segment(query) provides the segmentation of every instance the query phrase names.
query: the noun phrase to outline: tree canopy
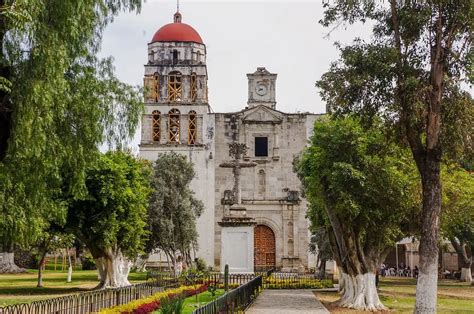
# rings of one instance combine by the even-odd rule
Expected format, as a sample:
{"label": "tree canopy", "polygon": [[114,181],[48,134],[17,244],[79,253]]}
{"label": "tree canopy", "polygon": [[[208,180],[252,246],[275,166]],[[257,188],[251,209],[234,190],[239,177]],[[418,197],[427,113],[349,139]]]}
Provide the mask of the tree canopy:
{"label": "tree canopy", "polygon": [[87,246],[95,260],[101,275],[101,287],[126,285],[130,260],[134,260],[143,251],[148,234],[146,229],[147,219],[147,210],[150,191],[150,179],[151,171],[150,167],[146,162],[138,160],[126,152],[108,152],[100,157],[97,162],[93,163],[86,171],[86,182],[87,194],[80,198],[72,198],[69,202],[66,230],[74,234]]}
{"label": "tree canopy", "polygon": [[50,218],[64,222],[67,206],[59,201],[64,177],[68,177],[69,192],[78,196],[85,191],[85,172],[87,165],[98,157],[98,146],[104,142],[120,146],[135,133],[142,107],[139,89],[120,82],[113,73],[112,59],[101,60],[97,57],[104,28],[120,10],[139,10],[141,0],[54,0],[50,1],[0,0],[0,119],[0,243],[4,251],[10,251],[14,245],[26,245],[33,242],[47,225]]}
{"label": "tree canopy", "polygon": [[160,154],[154,165],[154,173],[152,181],[152,187],[153,191],[148,212],[150,233],[151,233],[147,248],[148,253],[158,249],[164,252],[170,260],[174,263],[178,254],[182,254],[189,261],[192,249],[197,249],[197,242],[198,236],[196,228],[196,220],[200,216],[204,209],[203,203],[199,200],[195,198],[194,193],[190,188],[190,184],[195,175],[192,163],[187,160],[186,156],[173,152],[169,153]]}
{"label": "tree canopy", "polygon": [[458,260],[462,269],[461,280],[468,282],[472,282],[471,268],[474,250],[474,174],[470,173],[464,169],[454,164],[443,167],[443,200],[441,222],[441,231],[443,236],[450,240],[458,255]]}

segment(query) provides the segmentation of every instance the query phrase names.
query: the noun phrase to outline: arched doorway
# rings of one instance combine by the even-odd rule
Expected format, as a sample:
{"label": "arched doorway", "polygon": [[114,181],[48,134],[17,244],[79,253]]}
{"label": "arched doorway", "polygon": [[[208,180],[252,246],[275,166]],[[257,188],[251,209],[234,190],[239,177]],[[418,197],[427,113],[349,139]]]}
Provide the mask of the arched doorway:
{"label": "arched doorway", "polygon": [[255,271],[262,271],[270,269],[275,267],[275,237],[274,233],[271,228],[264,225],[256,225],[254,232],[254,265]]}

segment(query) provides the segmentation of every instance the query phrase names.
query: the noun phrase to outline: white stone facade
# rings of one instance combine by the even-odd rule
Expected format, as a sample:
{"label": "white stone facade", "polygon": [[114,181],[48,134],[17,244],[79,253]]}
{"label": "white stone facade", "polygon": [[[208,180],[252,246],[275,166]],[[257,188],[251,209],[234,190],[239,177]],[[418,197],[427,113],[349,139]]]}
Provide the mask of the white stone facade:
{"label": "white stone facade", "polygon": [[[231,248],[225,249],[225,237],[254,236],[252,227],[243,227],[242,234],[230,234],[219,225],[225,209],[224,192],[233,189],[232,169],[218,167],[223,162],[229,160],[229,144],[234,142],[245,143],[249,150],[243,160],[257,163],[255,167],[242,169],[241,184],[242,205],[246,208],[248,216],[254,218],[257,224],[269,227],[274,235],[274,266],[288,270],[314,266],[314,261],[308,251],[309,240],[308,221],[305,217],[307,207],[304,199],[299,196],[300,183],[292,167],[293,160],[306,145],[317,115],[305,113],[284,113],[276,110],[276,75],[269,72],[264,68],[258,68],[256,72],[248,74],[249,85],[247,106],[239,112],[225,113],[211,113],[207,98],[206,48],[201,43],[179,42],[153,42],[148,45],[149,59],[145,67],[145,85],[152,88],[145,98],[145,111],[142,118],[142,128],[140,148],[140,156],[151,161],[155,161],[160,153],[174,151],[185,155],[193,162],[196,174],[191,186],[199,199],[203,201],[205,209],[197,224],[199,236],[197,256],[201,257],[211,266],[220,269],[225,259],[240,253]],[[181,94],[179,99],[170,99],[170,73],[180,73]],[[253,270],[254,245],[242,246],[242,256],[246,257],[245,271]],[[173,123],[169,115],[175,109],[179,110],[179,121],[176,140],[171,140],[170,129]],[[190,114],[196,115],[195,140],[192,145],[189,140]],[[153,120],[159,111],[159,126]],[[192,79],[196,80],[192,94]]]}

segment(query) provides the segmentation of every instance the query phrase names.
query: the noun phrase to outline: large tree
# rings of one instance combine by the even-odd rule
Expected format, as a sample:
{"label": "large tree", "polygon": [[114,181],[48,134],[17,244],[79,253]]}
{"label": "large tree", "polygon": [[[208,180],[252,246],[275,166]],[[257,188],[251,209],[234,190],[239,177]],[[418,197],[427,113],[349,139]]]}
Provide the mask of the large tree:
{"label": "large tree", "polygon": [[471,268],[472,264],[474,249],[474,174],[470,173],[459,166],[453,165],[443,167],[443,195],[441,225],[442,235],[449,239],[457,253],[461,271],[461,281],[472,282]]}
{"label": "large tree", "polygon": [[303,185],[305,194],[310,203],[308,217],[318,216],[318,224],[326,227],[334,256],[341,272],[340,284],[342,296],[339,302],[341,306],[362,310],[381,310],[386,309],[379,299],[375,285],[375,272],[396,241],[403,237],[408,231],[418,212],[419,203],[412,197],[416,188],[416,172],[407,152],[387,140],[380,127],[373,127],[364,131],[357,118],[332,119],[328,117],[318,120],[315,124],[310,146],[306,148],[296,168]]}
{"label": "large tree", "polygon": [[134,134],[141,112],[140,95],[137,89],[122,83],[114,76],[111,59],[102,60],[97,57],[100,47],[102,30],[120,10],[138,10],[141,0],[0,0],[0,251],[8,265],[4,265],[5,271],[14,270],[12,251],[14,246],[25,246],[35,242],[41,231],[49,225],[46,215],[66,216],[66,207],[56,199],[61,190],[64,169],[68,169],[70,192],[78,195],[84,192],[85,166],[97,156],[98,146],[105,141],[119,145]]}
{"label": "large tree", "polygon": [[191,249],[197,249],[197,242],[198,236],[196,228],[196,220],[200,216],[204,209],[203,203],[199,200],[195,198],[194,193],[190,188],[190,184],[195,175],[192,163],[183,155],[172,152],[168,153],[160,154],[154,165],[154,174],[152,180],[152,186],[153,190],[148,213],[150,237],[147,246],[148,253],[158,249],[165,253],[174,265],[176,261],[177,254],[181,254],[186,260],[190,261],[191,253]]}
{"label": "large tree", "polygon": [[147,210],[150,191],[150,180],[151,170],[148,163],[136,159],[126,152],[109,152],[100,157],[98,161],[92,164],[86,171],[86,184],[87,194],[80,198],[74,198],[69,201],[69,206],[66,230],[74,234],[87,246],[95,260],[100,277],[99,288],[126,286],[130,284],[127,279],[132,261],[143,251],[147,235],[146,227],[147,217]]}
{"label": "large tree", "polygon": [[474,78],[472,65],[473,61],[472,38],[474,15],[474,7],[471,0],[442,0],[420,1],[336,0],[331,2],[325,2],[325,11],[322,25],[329,26],[370,21],[373,25],[373,35],[369,42],[358,39],[351,45],[340,48],[342,58],[332,64],[330,69],[317,84],[329,110],[336,114],[351,112],[359,115],[369,122],[376,115],[383,117],[391,134],[410,147],[420,175],[422,190],[423,208],[420,243],[420,271],[417,283],[415,313],[436,313],[439,232],[441,204],[441,188],[440,165],[444,153],[465,155],[467,149],[472,149],[473,117],[472,113],[473,101],[463,89],[463,81],[471,84]]}

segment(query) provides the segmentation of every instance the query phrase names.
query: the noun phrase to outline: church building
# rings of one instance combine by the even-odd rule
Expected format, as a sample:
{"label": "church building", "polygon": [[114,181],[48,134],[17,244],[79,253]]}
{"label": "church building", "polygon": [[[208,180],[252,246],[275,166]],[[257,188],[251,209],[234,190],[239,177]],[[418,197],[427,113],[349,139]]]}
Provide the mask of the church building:
{"label": "church building", "polygon": [[308,230],[309,222],[305,217],[307,204],[300,194],[300,182],[292,168],[293,158],[298,156],[307,143],[318,115],[305,113],[285,113],[278,110],[276,98],[276,85],[277,75],[261,66],[248,75],[248,101],[239,112],[213,113],[209,104],[206,59],[206,47],[202,38],[194,28],[182,22],[182,15],[176,12],[173,23],[164,25],[156,32],[148,45],[148,61],[145,67],[144,84],[146,91],[140,146],[140,156],[151,161],[156,160],[160,153],[173,151],[187,156],[194,165],[196,176],[191,184],[197,198],[203,201],[205,209],[197,224],[199,235],[197,257],[201,257],[211,266],[221,269],[226,262],[233,272],[250,272],[272,268],[290,271],[314,266],[314,256],[308,252],[310,235]]}

